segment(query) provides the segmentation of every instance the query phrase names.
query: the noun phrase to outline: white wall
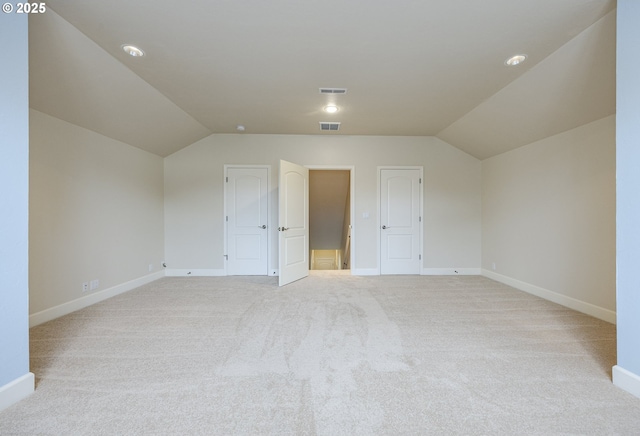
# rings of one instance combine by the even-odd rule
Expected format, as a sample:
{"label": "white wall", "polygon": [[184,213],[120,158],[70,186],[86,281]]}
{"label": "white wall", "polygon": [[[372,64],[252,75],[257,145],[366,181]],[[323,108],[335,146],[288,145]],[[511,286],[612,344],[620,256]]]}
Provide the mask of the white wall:
{"label": "white wall", "polygon": [[635,0],[618,0],[617,93],[617,199],[617,287],[618,309],[617,336],[618,360],[613,372],[614,383],[640,398],[640,276],[638,267],[640,262],[640,91],[640,61],[636,55],[640,44],[640,3]]}
{"label": "white wall", "polygon": [[[272,205],[276,205],[278,166],[279,158],[305,165],[355,165],[355,216],[353,220],[356,250],[354,270],[371,272],[378,269],[377,166],[394,165],[424,165],[424,268],[480,268],[480,218],[481,212],[480,161],[434,137],[403,137],[260,135],[237,134],[233,135],[212,135],[170,156],[165,159],[165,251],[168,269],[222,270],[224,266],[223,201],[223,164],[268,164],[272,166]],[[271,212],[270,230],[273,241],[277,241],[277,212],[274,207]],[[277,266],[277,246],[272,251],[270,270]],[[369,213],[370,219],[363,218],[364,213]]]}
{"label": "white wall", "polygon": [[491,276],[498,279],[510,278],[534,287],[542,296],[602,318],[614,322],[616,305],[615,292],[615,116],[610,116],[483,161],[482,268]]}
{"label": "white wall", "polygon": [[[31,109],[30,138],[30,313],[40,322],[58,316],[85,305],[96,301],[90,294],[103,295],[128,282],[150,275],[148,265],[152,264],[155,272],[160,272],[164,254],[163,181],[163,160],[157,156]],[[81,283],[99,279],[99,287],[89,292],[83,292]]]}
{"label": "white wall", "polygon": [[28,107],[28,24],[26,15],[2,14],[0,18],[0,56],[2,63],[0,70],[0,154],[0,411],[33,392],[34,384],[33,374],[29,373],[28,292],[28,189],[29,130]]}

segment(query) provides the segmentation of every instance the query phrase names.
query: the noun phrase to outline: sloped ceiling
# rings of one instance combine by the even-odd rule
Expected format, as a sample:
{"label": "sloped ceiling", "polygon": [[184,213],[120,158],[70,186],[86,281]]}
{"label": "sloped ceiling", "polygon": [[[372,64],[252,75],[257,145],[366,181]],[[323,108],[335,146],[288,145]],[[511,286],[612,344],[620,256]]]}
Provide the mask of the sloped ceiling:
{"label": "sloped ceiling", "polygon": [[479,158],[483,159],[579,126],[615,113],[615,86],[616,38],[615,13],[610,13],[533,67],[516,80],[510,83],[439,133],[438,137]]}
{"label": "sloped ceiling", "polygon": [[[237,124],[246,126],[246,134],[312,134],[436,136],[476,157],[482,159],[615,113],[615,0],[405,0],[398,2],[379,0],[235,0],[195,0],[179,3],[164,0],[91,2],[76,0],[49,0],[46,14],[30,16],[30,91],[32,108],[164,157],[212,133],[235,133]],[[143,58],[131,58],[120,49],[123,44],[135,44],[147,52]],[[516,67],[505,67],[504,60],[518,52],[528,54],[528,61]],[[318,93],[319,87],[346,87],[347,95],[328,96]],[[320,121],[341,121],[340,132],[320,132]],[[331,101],[341,107],[337,114],[326,114],[321,109]]]}

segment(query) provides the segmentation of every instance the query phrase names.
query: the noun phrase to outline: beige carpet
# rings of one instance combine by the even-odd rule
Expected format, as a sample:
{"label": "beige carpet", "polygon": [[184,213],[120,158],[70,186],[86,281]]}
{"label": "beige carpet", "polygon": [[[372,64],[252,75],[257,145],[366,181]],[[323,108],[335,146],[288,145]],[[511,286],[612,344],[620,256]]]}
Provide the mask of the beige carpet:
{"label": "beige carpet", "polygon": [[474,435],[636,435],[640,434],[640,400],[611,385],[610,370],[615,363],[615,326],[537,298],[482,277],[455,277],[401,276],[359,277],[314,271],[311,277],[278,289],[276,277],[166,278],[31,330],[32,371],[36,374],[37,391],[24,401],[0,413],[0,435]]}

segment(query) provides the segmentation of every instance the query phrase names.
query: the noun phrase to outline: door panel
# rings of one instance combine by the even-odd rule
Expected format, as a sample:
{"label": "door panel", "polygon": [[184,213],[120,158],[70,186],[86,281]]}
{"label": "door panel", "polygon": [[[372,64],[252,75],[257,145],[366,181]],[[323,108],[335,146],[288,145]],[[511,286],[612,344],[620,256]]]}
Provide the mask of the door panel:
{"label": "door panel", "polygon": [[414,199],[412,197],[412,180],[404,175],[389,177],[386,183],[387,190],[386,201],[388,207],[386,215],[386,226],[396,228],[411,228],[412,224],[412,215]]}
{"label": "door panel", "polygon": [[255,247],[262,247],[261,240],[261,235],[237,235],[234,240],[235,258],[239,260],[253,260],[260,259],[260,250]]}
{"label": "door panel", "polygon": [[391,234],[387,236],[388,246],[388,258],[396,260],[412,259],[413,251],[413,235],[403,235]]}
{"label": "door panel", "polygon": [[279,189],[279,268],[280,272],[279,279],[280,287],[309,275],[309,218],[308,214],[309,206],[309,173],[307,168],[285,161],[280,160]]}
{"label": "door panel", "polygon": [[304,250],[305,246],[305,241],[303,236],[290,236],[285,238],[285,266],[294,266],[300,263],[304,263],[306,258]]}
{"label": "door panel", "polygon": [[304,206],[305,198],[305,189],[309,189],[303,174],[296,172],[289,171],[284,174],[285,214],[286,227],[293,229],[302,229],[305,227],[307,218],[307,211]]}
{"label": "door panel", "polygon": [[380,269],[381,274],[420,274],[421,269],[420,236],[420,213],[421,209],[420,198],[420,169],[382,169],[380,173],[380,225],[381,256]]}
{"label": "door panel", "polygon": [[268,168],[228,168],[227,173],[226,193],[227,205],[227,243],[228,251],[227,274],[232,275],[268,275],[268,231],[266,227],[268,216]]}

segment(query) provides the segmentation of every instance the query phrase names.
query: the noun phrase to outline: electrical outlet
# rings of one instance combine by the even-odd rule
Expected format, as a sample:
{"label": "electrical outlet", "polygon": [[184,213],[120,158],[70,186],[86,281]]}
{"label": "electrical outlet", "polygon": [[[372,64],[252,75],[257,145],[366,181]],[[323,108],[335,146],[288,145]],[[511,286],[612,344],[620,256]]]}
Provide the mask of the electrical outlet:
{"label": "electrical outlet", "polygon": [[492,264],[492,270],[494,270],[495,272],[496,268],[496,264],[494,261]]}
{"label": "electrical outlet", "polygon": [[89,283],[87,282],[83,282],[82,285],[82,292],[87,292],[89,289]]}
{"label": "electrical outlet", "polygon": [[93,290],[99,287],[99,279],[93,279],[95,280],[91,280],[90,285],[90,290]]}
{"label": "electrical outlet", "polygon": [[149,264],[148,267],[148,271],[151,272],[153,271],[154,267],[154,265],[153,264]]}

